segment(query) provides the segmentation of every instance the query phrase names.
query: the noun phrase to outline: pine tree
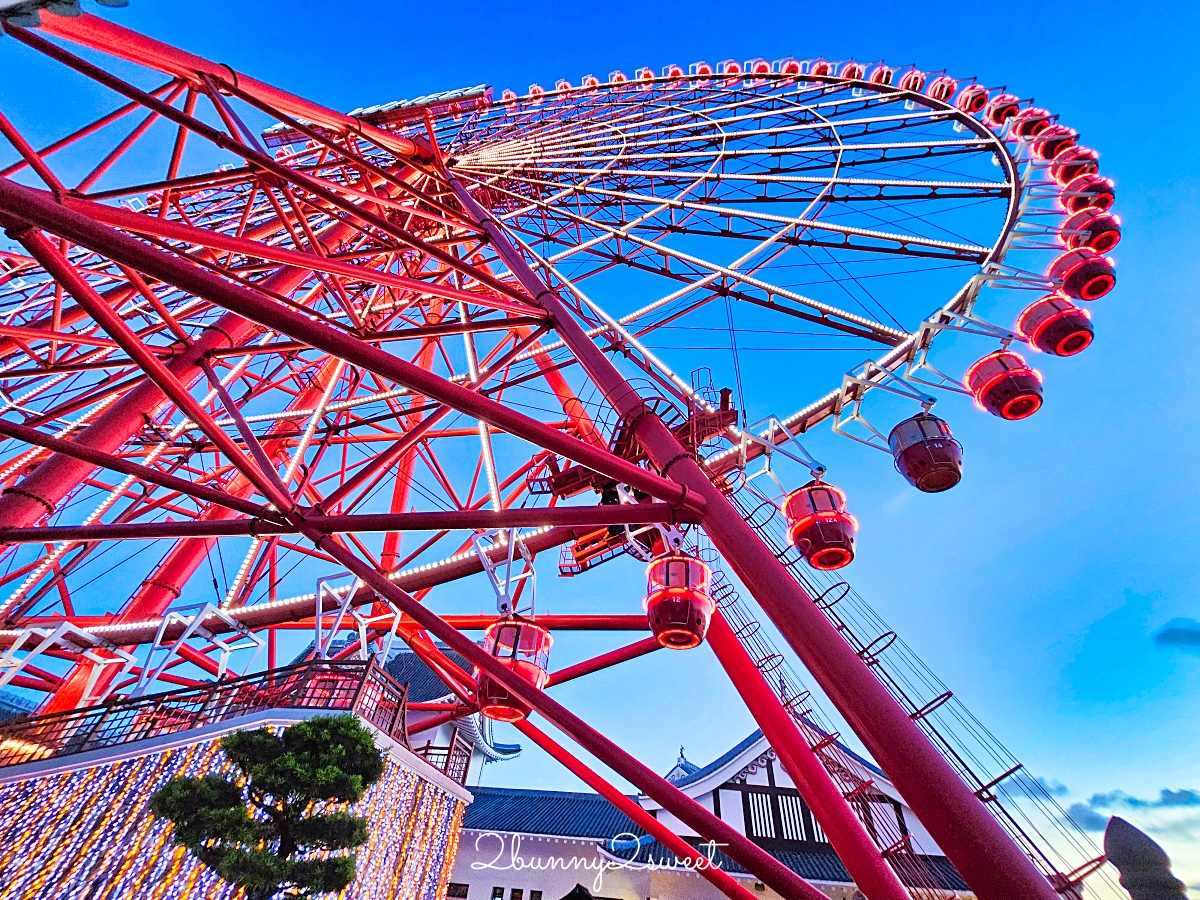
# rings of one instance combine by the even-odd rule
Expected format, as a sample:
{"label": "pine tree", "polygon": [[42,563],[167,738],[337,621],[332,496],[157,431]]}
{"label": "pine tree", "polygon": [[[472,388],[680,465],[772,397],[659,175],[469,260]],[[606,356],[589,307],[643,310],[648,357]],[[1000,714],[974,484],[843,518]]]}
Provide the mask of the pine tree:
{"label": "pine tree", "polygon": [[175,778],[151,798],[151,812],[174,822],[174,838],[223,879],[245,888],[247,900],[268,900],[275,897],[307,897],[343,890],[355,876],[355,849],[368,839],[368,821],[337,808],[360,800],[366,789],[380,779],[385,765],[371,735],[353,715],[321,716],[286,728],[280,736],[266,728],[233,733],[221,739],[221,747],[234,770],[225,774]]}

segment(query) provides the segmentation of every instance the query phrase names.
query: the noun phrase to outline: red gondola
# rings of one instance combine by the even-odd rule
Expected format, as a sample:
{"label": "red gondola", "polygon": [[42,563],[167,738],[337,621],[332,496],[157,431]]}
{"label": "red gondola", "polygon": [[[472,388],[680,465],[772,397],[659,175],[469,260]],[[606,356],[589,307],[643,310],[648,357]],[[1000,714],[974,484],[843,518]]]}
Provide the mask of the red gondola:
{"label": "red gondola", "polygon": [[1026,418],[1036,413],[1042,404],[1041,375],[1031,368],[1019,354],[1008,350],[998,350],[976,361],[968,370],[964,382],[973,395],[979,407],[1006,420],[1018,420]]}
{"label": "red gondola", "polygon": [[1099,253],[1106,253],[1118,244],[1122,235],[1120,217],[1092,209],[1084,209],[1066,219],[1059,227],[1059,241],[1071,249],[1087,247]]}
{"label": "red gondola", "polygon": [[871,73],[868,79],[870,83],[878,85],[890,85],[892,82],[894,70],[886,66],[881,65],[876,67]]}
{"label": "red gondola", "polygon": [[910,91],[914,93],[921,93],[924,88],[926,80],[926,73],[919,71],[921,70],[912,69],[905,72],[901,77],[899,83],[900,90]]}
{"label": "red gondola", "polygon": [[954,95],[958,88],[957,80],[945,75],[936,78],[931,82],[926,90],[926,95],[932,99],[943,102],[948,102]]}
{"label": "red gondola", "polygon": [[1011,135],[1017,138],[1027,140],[1036,136],[1050,127],[1052,118],[1050,112],[1037,107],[1028,107],[1019,111],[1013,119]]}
{"label": "red gondola", "polygon": [[784,511],[789,524],[788,534],[791,544],[798,549],[812,567],[821,570],[834,570],[848,565],[854,557],[854,546],[858,523],[846,510],[846,498],[844,493],[836,487],[815,480],[789,494],[784,503]]}
{"label": "red gondola", "polygon": [[1066,211],[1074,213],[1086,209],[1092,209],[1102,211],[1110,209],[1115,200],[1115,187],[1112,179],[1102,177],[1097,174],[1084,174],[1065,184],[1059,195],[1058,202]]}
{"label": "red gondola", "polygon": [[[548,679],[548,658],[553,639],[548,629],[532,621],[514,615],[492,623],[486,630],[483,648],[500,664],[540,691],[544,688]],[[489,719],[511,722],[523,720],[531,712],[530,707],[481,670],[475,669],[475,675],[481,714]]]}
{"label": "red gondola", "polygon": [[718,73],[726,76],[733,77],[740,76],[743,71],[741,63],[733,59],[728,59],[718,64],[717,69]]}
{"label": "red gondola", "polygon": [[989,99],[989,91],[983,86],[976,84],[966,86],[959,95],[954,104],[957,109],[971,115],[975,115],[987,108]]}
{"label": "red gondola", "polygon": [[848,62],[842,68],[839,73],[840,78],[846,80],[862,80],[865,74],[865,65],[854,62]]}
{"label": "red gondola", "polygon": [[1055,159],[1050,167],[1050,174],[1054,181],[1064,187],[1081,176],[1094,175],[1099,172],[1098,155],[1094,150],[1077,145],[1066,150]]}
{"label": "red gondola", "polygon": [[1039,299],[1029,306],[1019,315],[1016,325],[1017,332],[1035,349],[1060,357],[1071,356],[1081,352],[1089,346],[1094,337],[1094,330],[1087,311],[1075,306],[1065,297],[1059,294],[1050,294]]}
{"label": "red gondola", "polygon": [[818,77],[827,77],[832,75],[832,64],[824,60],[816,60],[811,66],[809,74]]}
{"label": "red gondola", "polygon": [[1115,270],[1110,260],[1088,247],[1082,247],[1064,252],[1051,264],[1046,273],[1048,278],[1061,282],[1061,291],[1069,297],[1089,301],[1095,300],[1107,294],[1115,285]]}
{"label": "red gondola", "polygon": [[997,129],[1004,125],[1007,121],[1018,113],[1020,101],[1015,95],[1003,93],[993,98],[987,105],[985,115],[986,123]]}
{"label": "red gondola", "polygon": [[711,572],[708,566],[700,560],[684,554],[673,554],[654,559],[647,568],[647,592],[644,605],[653,634],[659,645],[668,649],[691,649],[703,642],[715,607],[709,591]]}
{"label": "red gondola", "polygon": [[888,442],[894,458],[897,471],[917,489],[930,494],[951,489],[962,479],[962,447],[953,437],[945,421],[927,412],[921,412],[897,424],[889,434]]}
{"label": "red gondola", "polygon": [[1071,147],[1075,146],[1078,136],[1074,130],[1062,125],[1053,124],[1042,131],[1031,141],[1031,148],[1034,156],[1043,161],[1050,161],[1055,159]]}
{"label": "red gondola", "polygon": [[753,76],[756,83],[761,83],[762,77],[772,74],[772,67],[770,62],[761,57],[745,61],[743,69],[744,73],[748,75]]}

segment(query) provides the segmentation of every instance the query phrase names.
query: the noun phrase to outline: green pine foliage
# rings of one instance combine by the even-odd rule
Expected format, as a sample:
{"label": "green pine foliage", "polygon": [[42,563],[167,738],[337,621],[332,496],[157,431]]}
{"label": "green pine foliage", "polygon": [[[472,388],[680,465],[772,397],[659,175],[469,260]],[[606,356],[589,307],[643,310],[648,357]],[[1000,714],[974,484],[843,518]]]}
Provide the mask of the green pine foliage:
{"label": "green pine foliage", "polygon": [[[309,897],[344,889],[355,876],[355,848],[368,841],[368,821],[343,811],[345,804],[354,803],[383,775],[384,763],[371,735],[353,715],[319,717],[291,726],[278,735],[266,728],[229,734],[221,742],[221,748],[235,770],[225,775],[177,778],[156,792],[149,805],[153,814],[173,821],[175,839],[223,879],[245,889],[247,900],[265,900],[276,897]],[[328,858],[308,858],[328,850]]]}

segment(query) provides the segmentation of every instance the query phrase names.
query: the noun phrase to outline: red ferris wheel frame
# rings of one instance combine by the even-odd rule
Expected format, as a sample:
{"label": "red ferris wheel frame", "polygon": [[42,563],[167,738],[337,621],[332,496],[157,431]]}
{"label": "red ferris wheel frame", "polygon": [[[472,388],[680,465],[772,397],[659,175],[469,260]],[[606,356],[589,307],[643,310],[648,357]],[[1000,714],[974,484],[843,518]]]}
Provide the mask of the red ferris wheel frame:
{"label": "red ferris wheel frame", "polygon": [[[693,802],[558,703],[499,664],[462,631],[484,628],[492,617],[440,616],[422,602],[430,587],[485,570],[485,560],[504,557],[504,543],[403,572],[398,535],[406,531],[542,529],[519,539],[531,556],[614,526],[698,524],[980,899],[1057,896],[1060,887],[1044,877],[880,679],[867,652],[852,647],[731,501],[722,471],[698,457],[695,436],[665,421],[655,396],[625,377],[588,330],[578,305],[525,252],[439,146],[431,118],[424,135],[373,126],[97,18],[43,15],[40,33],[7,23],[7,35],[126,99],[122,108],[39,152],[1,115],[0,130],[22,157],[0,177],[0,224],[25,252],[5,257],[6,281],[37,270],[49,275],[48,312],[0,329],[0,344],[38,362],[37,378],[77,385],[20,424],[0,420],[0,434],[29,447],[7,465],[0,514],[5,543],[47,545],[47,555],[8,574],[31,587],[9,599],[0,646],[35,636],[73,667],[64,677],[27,664],[10,683],[50,694],[45,711],[67,710],[146,673],[123,649],[172,641],[177,657],[219,678],[226,666],[181,639],[202,633],[212,650],[228,650],[221,635],[313,626],[313,597],[275,598],[273,574],[279,547],[343,569],[357,579],[346,603],[391,616],[398,634],[442,676],[461,702],[425,726],[475,711],[474,681],[434,645],[439,640],[624,778],[787,898],[824,896],[742,835]],[[909,895],[889,860],[900,848],[880,847],[720,611],[708,641],[855,879],[871,900],[900,900]],[[126,606],[113,616],[75,615],[64,587],[62,612],[39,612],[33,591],[44,575],[61,585],[72,560],[63,549],[136,538],[176,541]],[[552,333],[615,415],[623,435],[621,449],[608,444],[561,368],[543,355],[533,358],[563,417],[548,423],[504,400],[510,364]],[[412,468],[421,457],[439,474],[428,443],[464,434],[480,438],[471,496],[450,511],[409,512]],[[218,539],[249,536],[254,543],[223,607],[172,619],[170,612]],[[324,430],[317,453],[343,462],[324,483],[299,463],[324,416],[345,411],[330,399],[349,370],[398,428]],[[585,488],[617,482],[646,502],[530,509],[512,505],[529,478],[566,473]],[[164,179],[115,189],[92,190],[156,122],[177,127]],[[136,111],[146,117],[73,188],[52,171],[48,158]],[[122,521],[45,525],[83,484],[126,502],[132,484],[151,486]],[[46,34],[168,75],[168,82],[148,92],[76,55]],[[234,108],[234,100],[283,124],[305,141],[305,152],[271,154]],[[242,162],[206,175],[179,175],[187,141],[203,140]],[[544,627],[645,631],[644,616],[540,616]],[[522,731],[624,809],[620,793],[527,721]],[[288,393],[289,413],[258,434],[245,404],[267,390]],[[553,685],[657,648],[641,641],[551,675]],[[531,458],[501,478],[493,437],[517,437],[536,448]],[[466,340],[469,372],[438,375],[439,340]],[[354,511],[389,472],[399,468],[386,512]],[[728,896],[748,896],[728,875],[709,869],[704,875]],[[670,848],[681,844],[652,818],[629,813]],[[145,210],[106,202],[149,192],[157,196]],[[506,337],[479,357],[475,339],[497,331]],[[271,583],[267,601],[247,605],[248,587]],[[272,372],[241,362],[270,355],[285,361]],[[378,557],[354,535],[384,533]],[[379,447],[351,466],[345,447]],[[317,621],[338,600],[317,591]],[[73,426],[56,434],[43,429],[74,413]],[[37,188],[12,179],[25,168],[43,184]],[[206,123],[196,108],[209,102],[220,125]],[[154,674],[167,682],[195,683],[163,668]],[[802,77],[768,68],[754,78]],[[415,341],[411,357],[385,347]],[[700,78],[735,77],[729,69]]]}

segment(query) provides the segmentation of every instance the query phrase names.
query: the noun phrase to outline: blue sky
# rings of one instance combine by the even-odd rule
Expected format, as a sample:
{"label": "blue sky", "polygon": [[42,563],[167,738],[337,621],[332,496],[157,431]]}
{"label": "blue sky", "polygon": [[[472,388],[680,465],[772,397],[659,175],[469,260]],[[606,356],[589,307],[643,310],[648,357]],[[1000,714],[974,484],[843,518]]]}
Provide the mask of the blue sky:
{"label": "blue sky", "polygon": [[[1200,85],[1192,39],[1200,22],[1195,7],[1118,4],[951,8],[942,4],[662,3],[452,3],[172,3],[134,0],[132,7],[101,14],[341,110],[485,81],[498,89],[647,65],[764,56],[883,59],[1002,84],[1054,111],[1102,153],[1103,171],[1116,179],[1125,237],[1117,252],[1119,287],[1093,307],[1098,340],[1082,357],[1046,364],[1049,397],[1041,413],[1024,423],[1005,423],[957,404],[954,430],[967,449],[968,478],[950,494],[927,497],[911,492],[873,452],[821,436],[819,452],[832,457],[863,527],[858,559],[847,574],[858,590],[1033,772],[1065,785],[1081,816],[1118,813],[1152,831],[1175,857],[1188,884],[1200,884],[1200,797],[1179,792],[1200,787],[1200,647],[1156,645],[1154,635],[1173,619],[1200,618],[1197,369],[1194,349],[1200,336],[1197,120],[1188,104]],[[661,653],[565,687],[559,696],[660,772],[669,768],[682,742],[693,760],[706,763],[754,727],[704,650],[683,661]],[[46,113],[45,96],[60,86],[41,83],[9,40],[0,42],[0,108],[20,122]],[[488,770],[487,783],[566,786],[574,782],[529,751],[521,760]],[[568,589],[597,603],[635,568],[627,566],[592,582],[544,584],[546,597]],[[560,641],[560,665],[613,643]],[[676,722],[661,725],[668,706]]]}

